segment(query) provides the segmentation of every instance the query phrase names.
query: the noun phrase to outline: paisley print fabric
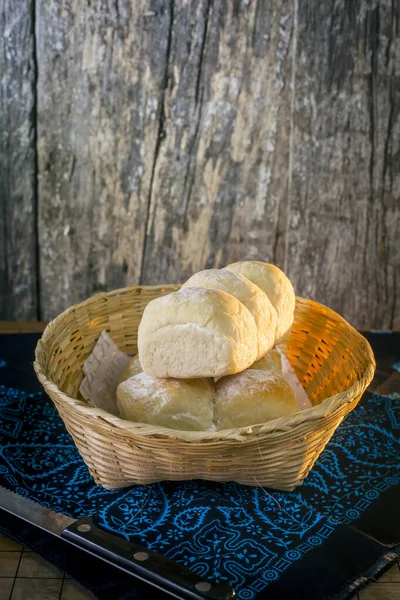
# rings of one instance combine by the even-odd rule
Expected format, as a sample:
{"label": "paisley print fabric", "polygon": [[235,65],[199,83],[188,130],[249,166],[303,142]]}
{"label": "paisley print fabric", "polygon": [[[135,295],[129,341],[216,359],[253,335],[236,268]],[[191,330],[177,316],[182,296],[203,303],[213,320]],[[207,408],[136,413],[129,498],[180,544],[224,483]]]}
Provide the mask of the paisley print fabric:
{"label": "paisley print fabric", "polygon": [[50,400],[43,394],[30,395],[16,389],[0,387],[0,484],[55,510],[76,518],[87,515],[95,518],[100,526],[129,540],[137,541],[186,565],[204,579],[228,581],[235,588],[239,599],[252,599],[272,581],[276,580],[284,570],[310,550],[323,543],[340,523],[352,523],[384,491],[400,482],[400,405],[397,399],[367,394],[356,410],[351,413],[338,429],[302,486],[291,493],[248,487],[233,483],[222,484],[199,481],[161,483],[109,492],[96,485]]}

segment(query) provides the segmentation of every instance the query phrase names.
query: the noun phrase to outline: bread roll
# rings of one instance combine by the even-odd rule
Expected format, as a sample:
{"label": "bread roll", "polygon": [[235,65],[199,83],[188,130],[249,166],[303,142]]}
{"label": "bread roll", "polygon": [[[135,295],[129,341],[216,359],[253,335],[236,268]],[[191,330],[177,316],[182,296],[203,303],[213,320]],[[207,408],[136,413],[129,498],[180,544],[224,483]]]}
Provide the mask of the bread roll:
{"label": "bread roll", "polygon": [[213,391],[210,383],[204,380],[195,379],[191,380],[161,379],[154,378],[142,372],[126,380],[118,386],[116,395],[118,407],[122,418],[139,423],[145,423],[182,430],[193,431],[203,431],[213,428]]}
{"label": "bread roll", "polygon": [[120,382],[121,383],[126,380],[133,376],[134,376],[142,372],[142,370],[139,359],[136,355],[128,364],[123,373],[121,377]]}
{"label": "bread roll", "polygon": [[263,423],[279,417],[283,417],[298,411],[298,407],[293,390],[283,377],[264,370],[255,370],[249,369],[241,373],[220,379],[215,385],[214,408],[214,421],[219,430],[239,427]]}
{"label": "bread roll", "polygon": [[192,276],[182,287],[184,288],[195,287],[214,289],[219,289],[235,297],[246,306],[254,318],[258,333],[258,359],[262,357],[274,346],[277,321],[277,313],[266,294],[257,286],[240,274],[235,274],[223,269],[210,269],[201,271]]}
{"label": "bread roll", "polygon": [[233,296],[219,290],[199,288],[185,288],[174,293],[154,299],[145,308],[138,332],[138,346],[140,363],[144,371],[153,377],[168,378],[204,378],[221,376],[239,372],[247,368],[256,360],[258,353],[258,336],[254,319],[246,307]]}
{"label": "bread roll", "polygon": [[240,273],[257,285],[266,293],[277,312],[278,319],[276,333],[276,343],[282,341],[289,331],[293,323],[295,306],[295,293],[292,284],[285,274],[277,267],[271,264],[259,261],[245,261],[231,264],[226,267],[227,270],[236,274]]}
{"label": "bread roll", "polygon": [[261,370],[265,370],[281,375],[283,374],[282,365],[281,355],[277,349],[274,349],[269,352],[262,358],[251,365],[250,369]]}

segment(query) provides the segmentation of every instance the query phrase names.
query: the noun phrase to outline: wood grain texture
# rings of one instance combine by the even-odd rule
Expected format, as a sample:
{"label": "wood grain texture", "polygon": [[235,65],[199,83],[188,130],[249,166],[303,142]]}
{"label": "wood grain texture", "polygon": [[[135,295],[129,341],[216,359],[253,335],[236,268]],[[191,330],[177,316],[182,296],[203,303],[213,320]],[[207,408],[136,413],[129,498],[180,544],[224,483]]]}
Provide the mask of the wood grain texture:
{"label": "wood grain texture", "polygon": [[397,562],[384,573],[379,579],[379,583],[395,583],[399,584],[397,588],[399,592],[399,598],[400,596],[400,567],[399,562]]}
{"label": "wood grain texture", "polygon": [[283,264],[287,213],[287,191],[289,158],[290,84],[292,34],[292,0],[281,0],[273,3],[259,2],[232,2],[228,0],[204,0],[197,3],[174,2],[162,128],[163,136],[158,149],[150,201],[142,282],[182,281],[196,271],[206,267],[219,267],[241,258],[258,258]]}
{"label": "wood grain texture", "polygon": [[0,321],[0,334],[23,333],[41,333],[46,328],[47,323],[36,321],[23,322],[21,321]]}
{"label": "wood grain texture", "polygon": [[174,0],[136,3],[118,1],[87,6],[79,2],[60,5],[39,0],[37,22],[39,76],[39,230],[40,234],[43,318],[48,319],[64,308],[100,289],[120,287],[128,283],[178,281],[205,266],[220,265],[247,255],[283,263],[287,197],[290,54],[292,26],[290,0],[283,0],[273,9],[261,3],[233,3],[224,0],[190,3]]}
{"label": "wood grain texture", "polygon": [[288,273],[295,283],[297,293],[327,303],[359,328],[391,329],[400,327],[399,281],[400,269],[400,159],[400,43],[399,28],[400,6],[398,0],[341,0],[332,4],[321,0],[309,0],[298,4],[297,50],[296,59],[290,228],[286,261]]}
{"label": "wood grain texture", "polygon": [[38,99],[40,109],[38,125],[39,146],[39,232],[43,318],[49,319],[68,306],[100,290],[116,288],[140,279],[147,209],[160,124],[165,78],[165,65],[168,54],[168,34],[171,16],[169,4],[163,0],[148,1],[114,0],[84,3],[79,0],[68,2],[37,0],[37,43],[39,68]]}
{"label": "wood grain texture", "polygon": [[[138,283],[180,282],[197,270],[247,258],[271,261],[286,269],[298,293],[319,300],[341,313],[358,328],[400,329],[399,273],[400,264],[400,0],[338,0],[332,4],[319,0],[240,0],[139,0],[65,1],[31,0],[6,1],[0,10],[6,34],[1,40],[0,70],[5,65],[0,82],[0,316],[4,319],[51,319],[68,306],[102,290]],[[35,134],[37,138],[37,179],[35,175]],[[34,56],[39,79],[35,82]]]}
{"label": "wood grain texture", "polygon": [[400,589],[398,584],[382,583],[372,583],[358,593],[359,600],[398,600],[400,596]]}
{"label": "wood grain texture", "polygon": [[37,319],[37,302],[36,285],[37,281],[36,258],[35,179],[35,76],[33,27],[30,0],[3,0],[0,4],[0,313],[3,319]]}

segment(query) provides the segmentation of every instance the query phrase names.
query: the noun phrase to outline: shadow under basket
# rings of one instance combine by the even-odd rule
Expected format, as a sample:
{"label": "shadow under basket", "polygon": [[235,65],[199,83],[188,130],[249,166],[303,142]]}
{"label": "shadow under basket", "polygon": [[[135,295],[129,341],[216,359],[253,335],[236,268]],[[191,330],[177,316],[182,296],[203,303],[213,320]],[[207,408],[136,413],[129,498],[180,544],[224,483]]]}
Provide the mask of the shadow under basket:
{"label": "shadow under basket", "polygon": [[136,484],[147,484],[164,480],[204,479],[218,481],[234,481],[253,486],[262,486],[280,490],[292,490],[303,482],[321,452],[344,417],[355,408],[361,396],[373,378],[376,363],[368,341],[335,312],[320,304],[303,298],[297,298],[294,324],[290,336],[281,346],[313,404],[312,408],[263,424],[215,432],[188,432],[126,421],[88,405],[80,395],[79,389],[83,376],[82,366],[103,330],[107,331],[119,348],[129,354],[137,353],[137,330],[144,308],[153,298],[180,289],[177,285],[161,286],[139,286],[98,294],[64,312],[48,325],[37,345],[34,367],[39,380],[52,400],[96,482],[109,490]]}

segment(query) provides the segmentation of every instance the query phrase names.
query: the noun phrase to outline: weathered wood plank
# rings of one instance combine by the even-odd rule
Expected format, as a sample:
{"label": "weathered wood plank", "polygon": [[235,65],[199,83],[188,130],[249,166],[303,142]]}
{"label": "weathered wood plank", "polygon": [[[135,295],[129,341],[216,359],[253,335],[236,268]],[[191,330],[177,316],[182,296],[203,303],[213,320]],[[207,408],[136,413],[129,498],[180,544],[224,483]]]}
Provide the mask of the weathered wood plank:
{"label": "weathered wood plank", "polygon": [[287,191],[290,58],[291,32],[291,1],[283,0],[273,9],[257,3],[231,3],[225,0],[190,3],[175,1],[131,4],[127,1],[88,6],[75,1],[66,6],[39,0],[37,17],[39,77],[39,219],[43,317],[50,318],[66,306],[98,290],[138,282],[177,281],[197,269],[244,257],[259,257],[283,263]]}
{"label": "weathered wood plank", "polygon": [[36,279],[37,275],[36,262],[35,173],[35,95],[34,91],[35,75],[33,26],[31,0],[3,0],[0,4],[0,319],[37,319]]}
{"label": "weathered wood plank", "polygon": [[400,264],[400,178],[400,4],[398,0],[367,0],[327,2],[323,0],[310,0],[298,3],[297,52],[296,59],[290,227],[287,261],[288,273],[294,281],[297,292],[328,304],[347,318],[357,327],[387,329],[400,327],[400,301],[399,286]]}
{"label": "weathered wood plank", "polygon": [[400,565],[398,561],[379,578],[379,583],[395,583],[399,584],[397,587],[400,597]]}
{"label": "weathered wood plank", "polygon": [[[262,2],[156,0],[134,3],[122,0],[83,4],[75,0],[67,4],[37,0],[37,36],[39,71],[39,217],[42,315],[45,319],[98,290],[139,282],[179,281],[199,269],[245,258],[270,260],[286,267],[298,291],[330,305],[359,327],[400,327],[397,274],[400,259],[396,233],[399,228],[399,0],[337,2],[332,5],[321,0]],[[295,14],[299,23],[293,37]]]}
{"label": "weathered wood plank", "polygon": [[157,154],[149,210],[142,282],[182,281],[195,271],[206,267],[219,266],[238,259],[253,258],[270,260],[283,265],[287,214],[288,168],[289,164],[290,86],[293,2],[289,0],[272,2],[232,2],[228,0],[204,0],[196,3],[174,2],[168,70],[168,84],[164,98],[162,137]]}
{"label": "weathered wood plank", "polygon": [[21,322],[23,321],[0,321],[0,334],[23,333],[39,333],[43,332],[47,324],[43,322],[37,321]]}
{"label": "weathered wood plank", "polygon": [[84,3],[79,0],[63,3],[45,0],[37,0],[37,50],[39,66],[38,97],[40,111],[38,123],[39,179],[39,228],[43,315],[45,319],[53,318],[59,311],[99,290],[116,288],[139,280],[142,263],[146,217],[159,131],[168,54],[171,5],[165,0],[142,0],[133,3],[129,0],[112,0]]}
{"label": "weathered wood plank", "polygon": [[400,587],[397,583],[392,584],[386,583],[372,583],[363,589],[359,593],[359,600],[397,600],[400,596]]}

